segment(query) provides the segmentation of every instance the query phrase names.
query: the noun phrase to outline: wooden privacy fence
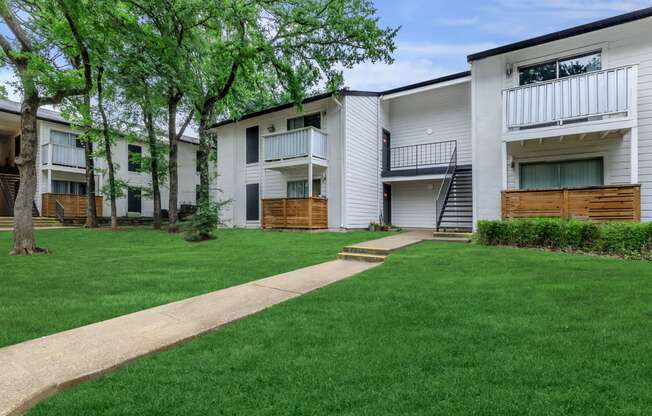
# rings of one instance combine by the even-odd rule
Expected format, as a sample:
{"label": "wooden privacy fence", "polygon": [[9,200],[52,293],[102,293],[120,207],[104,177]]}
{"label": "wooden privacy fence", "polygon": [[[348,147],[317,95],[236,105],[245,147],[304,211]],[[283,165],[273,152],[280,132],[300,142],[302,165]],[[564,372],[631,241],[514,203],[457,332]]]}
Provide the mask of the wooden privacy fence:
{"label": "wooden privacy fence", "polygon": [[328,211],[327,200],[322,198],[275,198],[275,199],[262,199],[263,213],[263,228],[290,229],[324,229],[328,228]]}
{"label": "wooden privacy fence", "polygon": [[641,212],[640,193],[640,185],[611,185],[607,186],[580,188],[570,188],[547,190],[518,190],[502,192],[502,219],[537,217],[555,217],[569,219],[580,219],[598,221],[640,221]]}
{"label": "wooden privacy fence", "polygon": [[[44,193],[42,196],[42,206],[41,215],[45,217],[56,217],[56,203],[57,201],[64,206],[64,214],[66,218],[86,217],[87,201],[87,197],[78,195],[62,194]],[[98,217],[102,217],[102,211],[103,199],[100,195],[95,197],[96,205],[96,212]]]}

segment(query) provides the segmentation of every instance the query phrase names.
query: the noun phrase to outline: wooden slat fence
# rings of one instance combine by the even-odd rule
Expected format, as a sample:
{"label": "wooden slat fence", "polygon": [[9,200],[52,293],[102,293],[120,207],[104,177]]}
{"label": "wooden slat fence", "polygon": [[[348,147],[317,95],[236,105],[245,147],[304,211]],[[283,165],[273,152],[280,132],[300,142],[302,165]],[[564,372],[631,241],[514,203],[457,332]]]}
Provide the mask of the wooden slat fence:
{"label": "wooden slat fence", "polygon": [[[66,218],[75,218],[86,217],[87,201],[87,197],[75,195],[63,194],[44,193],[42,196],[42,206],[41,215],[45,217],[56,217],[56,200],[63,205]],[[96,212],[98,217],[102,216],[103,197],[99,196],[96,196]]]}
{"label": "wooden slat fence", "polygon": [[274,199],[263,199],[263,228],[280,229],[324,229],[328,228],[328,211],[327,200],[322,198],[276,198]]}
{"label": "wooden slat fence", "polygon": [[554,217],[558,218],[591,220],[600,222],[611,221],[632,221],[639,222],[641,216],[640,185],[610,185],[606,186],[581,188],[569,188],[549,190],[515,190],[502,192],[502,219],[537,217]]}

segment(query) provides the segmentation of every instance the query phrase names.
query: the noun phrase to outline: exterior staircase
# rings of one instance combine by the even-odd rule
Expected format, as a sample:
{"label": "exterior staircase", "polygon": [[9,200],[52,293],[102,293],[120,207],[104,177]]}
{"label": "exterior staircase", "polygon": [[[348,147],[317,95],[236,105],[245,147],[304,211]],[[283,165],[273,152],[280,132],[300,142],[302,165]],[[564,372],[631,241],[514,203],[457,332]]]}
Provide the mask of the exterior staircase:
{"label": "exterior staircase", "polygon": [[[42,228],[61,227],[62,225],[56,218],[42,217],[33,217],[34,228]],[[13,228],[14,224],[14,217],[0,217],[0,229],[9,229]]]}
{"label": "exterior staircase", "polygon": [[444,198],[443,207],[437,218],[437,231],[471,231],[473,227],[472,200],[473,195],[472,188],[472,172],[471,168],[456,168],[451,175],[450,184]]}

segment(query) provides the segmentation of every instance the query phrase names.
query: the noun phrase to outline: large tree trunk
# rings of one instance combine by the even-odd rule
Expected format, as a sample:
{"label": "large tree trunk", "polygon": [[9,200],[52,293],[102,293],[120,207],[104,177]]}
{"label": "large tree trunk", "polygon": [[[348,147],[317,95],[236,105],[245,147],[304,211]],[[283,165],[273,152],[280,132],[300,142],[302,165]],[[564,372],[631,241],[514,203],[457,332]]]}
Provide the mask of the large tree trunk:
{"label": "large tree trunk", "polygon": [[169,202],[168,206],[169,216],[169,224],[168,231],[171,233],[176,233],[179,231],[178,220],[178,165],[177,161],[178,157],[178,147],[176,125],[177,106],[178,102],[177,96],[171,95],[168,101],[168,129],[169,151]]}
{"label": "large tree trunk", "polygon": [[104,144],[105,156],[107,162],[109,179],[109,185],[111,217],[111,230],[117,230],[118,226],[117,221],[117,212],[116,195],[117,193],[115,175],[115,168],[112,159],[111,141],[108,121],[104,105],[103,97],[102,80],[103,69],[100,67],[98,70],[97,82],[98,106],[102,121],[102,131]]}
{"label": "large tree trunk", "polygon": [[37,97],[29,97],[22,102],[21,109],[21,152],[16,161],[20,174],[20,184],[14,207],[14,243],[11,255],[26,255],[48,251],[36,246],[32,217],[34,200],[37,186],[36,165],[36,157],[38,144],[37,127],[37,113],[40,102]]}
{"label": "large tree trunk", "polygon": [[97,228],[97,218],[96,197],[95,170],[93,154],[93,142],[89,136],[92,125],[90,106],[91,106],[90,92],[84,93],[84,110],[86,114],[83,115],[86,123],[86,132],[84,146],[86,169],[85,174],[87,193],[87,205],[85,227],[90,228]]}
{"label": "large tree trunk", "polygon": [[158,142],[157,144],[156,134],[154,130],[153,116],[150,112],[145,112],[145,121],[148,137],[148,142],[150,154],[150,165],[152,186],[153,208],[153,229],[161,229],[161,203],[159,177]]}

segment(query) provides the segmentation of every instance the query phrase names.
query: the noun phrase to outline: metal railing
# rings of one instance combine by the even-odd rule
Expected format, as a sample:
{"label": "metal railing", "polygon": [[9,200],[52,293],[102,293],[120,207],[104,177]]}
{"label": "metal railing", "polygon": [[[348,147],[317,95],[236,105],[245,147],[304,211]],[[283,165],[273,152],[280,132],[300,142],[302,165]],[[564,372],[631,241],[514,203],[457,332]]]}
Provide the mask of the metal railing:
{"label": "metal railing", "polygon": [[604,116],[629,112],[632,107],[637,79],[636,72],[637,66],[626,66],[597,71],[536,83],[510,88],[503,90],[503,120],[506,129],[514,129],[541,125],[560,124],[566,121],[580,120],[584,118]]}
{"label": "metal railing", "polygon": [[408,169],[413,169],[417,171],[421,169],[439,167],[444,167],[449,163],[451,156],[455,152],[456,146],[456,140],[437,142],[395,147],[390,149],[389,161],[384,160],[384,171],[390,171]]}
{"label": "metal railing", "polygon": [[444,211],[457,166],[457,148],[455,147],[452,152],[445,175],[440,185],[436,198],[436,229],[438,230],[442,221]]}
{"label": "metal railing", "polygon": [[313,127],[305,128],[267,135],[263,136],[265,151],[265,161],[275,161],[308,156],[312,152],[312,156],[322,159],[327,159],[327,133]]}

